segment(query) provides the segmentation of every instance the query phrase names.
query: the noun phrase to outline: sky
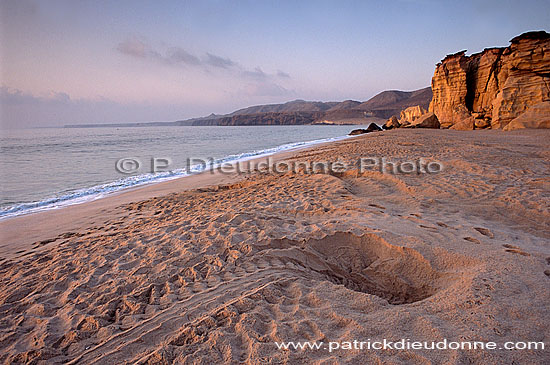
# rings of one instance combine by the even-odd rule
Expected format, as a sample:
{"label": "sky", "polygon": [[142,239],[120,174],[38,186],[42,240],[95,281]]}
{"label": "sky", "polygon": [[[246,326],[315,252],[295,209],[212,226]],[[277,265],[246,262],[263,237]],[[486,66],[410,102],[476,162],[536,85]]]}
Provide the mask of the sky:
{"label": "sky", "polygon": [[480,0],[476,1],[399,0],[373,1],[261,1],[203,1],[0,0],[0,115],[2,128],[23,128],[95,123],[115,123],[180,120],[214,113],[223,114],[251,105],[286,102],[297,99],[327,101],[357,100],[364,101],[384,90],[413,90],[429,86],[436,64],[447,54],[468,49],[468,55],[488,47],[507,46],[510,38],[530,30],[550,30],[550,1]]}

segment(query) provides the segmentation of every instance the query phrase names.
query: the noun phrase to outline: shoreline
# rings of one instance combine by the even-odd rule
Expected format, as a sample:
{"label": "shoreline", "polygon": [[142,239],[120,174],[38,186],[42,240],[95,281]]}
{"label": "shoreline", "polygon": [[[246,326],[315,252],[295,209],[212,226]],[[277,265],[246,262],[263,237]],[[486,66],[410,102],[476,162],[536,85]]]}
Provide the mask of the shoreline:
{"label": "shoreline", "polygon": [[[0,222],[10,219],[20,217],[26,215],[39,213],[51,210],[63,209],[68,206],[84,204],[109,197],[132,189],[149,186],[149,185],[171,181],[177,179],[190,177],[203,172],[201,171],[184,172],[183,169],[176,169],[168,172],[174,174],[170,176],[162,176],[163,171],[157,176],[151,176],[150,179],[139,182],[132,185],[115,188],[115,190],[108,190],[104,192],[98,191],[79,196],[78,190],[91,190],[114,184],[118,181],[129,178],[149,176],[147,174],[127,176],[118,180],[105,182],[97,185],[68,192],[71,195],[77,195],[76,197],[64,199],[64,196],[59,197],[46,197],[39,201],[20,203],[5,207],[3,211],[11,211],[22,205],[30,205],[35,207],[24,209],[17,213],[9,213],[0,216]],[[205,168],[205,170],[215,168],[219,165],[228,163],[231,164],[272,156],[279,153],[298,151],[302,149],[316,146],[321,144],[344,140],[354,136],[344,135],[345,136],[330,137],[317,140],[293,142],[268,148],[261,150],[241,153],[237,155],[228,155],[217,159],[216,161],[221,161],[210,167]],[[60,201],[43,205],[46,201],[61,199]]]}
{"label": "shoreline", "polygon": [[[321,362],[372,363],[408,362],[412,358],[424,363],[548,363],[550,353],[547,349],[498,350],[505,342],[550,344],[550,324],[539,319],[550,318],[548,283],[550,279],[550,187],[547,176],[550,159],[550,130],[528,130],[512,132],[397,129],[278,154],[277,159],[298,164],[342,159],[350,168],[344,172],[318,173],[254,173],[247,175],[206,173],[144,187],[96,201],[0,222],[4,245],[0,249],[0,300],[3,310],[1,362],[94,363],[260,362],[267,357],[275,363],[302,363],[314,356]],[[461,351],[453,348],[444,351],[405,349],[397,351],[282,351],[275,343],[306,340],[340,343],[356,340],[390,341],[404,338],[414,341],[477,341],[496,343],[497,350]],[[361,172],[352,164],[362,157],[404,161],[440,161],[445,168],[437,173],[385,173],[375,169]]]}
{"label": "shoreline", "polygon": [[[136,186],[132,186],[108,193],[102,197],[78,203],[64,205],[58,208],[41,210],[0,219],[0,258],[13,259],[17,257],[23,257],[32,247],[32,242],[42,241],[54,238],[45,233],[56,229],[68,231],[80,229],[87,225],[98,224],[101,219],[101,212],[110,211],[121,205],[158,197],[174,193],[203,188],[213,185],[227,184],[234,183],[246,177],[246,173],[223,173],[214,169],[207,170],[183,176],[176,177],[163,181],[155,181]],[[303,146],[299,146],[276,152],[264,154],[259,156],[248,157],[228,162],[232,165],[241,162],[255,162],[266,161],[270,158],[275,162],[289,158],[295,154],[325,145],[352,139],[359,136],[332,137],[337,140],[317,142]],[[20,235],[24,226],[25,236]],[[44,244],[42,249],[49,247],[49,244]]]}

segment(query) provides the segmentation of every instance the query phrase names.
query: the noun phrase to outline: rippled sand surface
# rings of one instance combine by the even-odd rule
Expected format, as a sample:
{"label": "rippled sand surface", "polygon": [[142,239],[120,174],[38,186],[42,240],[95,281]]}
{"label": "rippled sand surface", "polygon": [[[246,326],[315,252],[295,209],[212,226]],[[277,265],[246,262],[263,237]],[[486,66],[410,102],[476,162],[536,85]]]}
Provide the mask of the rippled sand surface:
{"label": "rippled sand surface", "polygon": [[[360,341],[403,338],[419,341],[521,341],[543,341],[550,347],[550,178],[550,130],[507,132],[496,131],[398,130],[361,136],[284,156],[287,162],[344,161],[348,170],[326,174],[252,172],[245,176],[215,176],[186,178],[89,203],[1,222],[0,301],[0,360],[5,362],[56,363],[184,363],[211,364],[386,363],[391,364],[550,363],[550,350],[505,351],[339,350],[278,350],[275,341]],[[358,159],[370,157],[398,161],[428,160],[443,163],[444,171],[433,174],[393,174],[372,170],[361,172],[354,165]]]}

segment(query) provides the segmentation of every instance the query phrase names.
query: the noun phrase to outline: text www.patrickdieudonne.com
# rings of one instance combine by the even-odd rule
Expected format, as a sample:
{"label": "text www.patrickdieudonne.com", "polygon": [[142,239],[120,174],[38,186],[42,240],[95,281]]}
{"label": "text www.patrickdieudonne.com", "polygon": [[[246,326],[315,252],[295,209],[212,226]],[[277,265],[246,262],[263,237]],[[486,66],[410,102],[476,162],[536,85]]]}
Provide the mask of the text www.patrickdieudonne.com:
{"label": "text www.patrickdieudonne.com", "polygon": [[286,342],[274,342],[279,350],[306,351],[318,350],[331,352],[341,350],[365,350],[369,351],[388,350],[545,350],[545,342],[529,341],[507,341],[502,343],[478,341],[450,341],[446,339],[439,341],[415,341],[408,339],[402,339],[395,341],[391,341],[386,339],[376,340],[361,341],[357,340],[349,341],[336,341],[324,342],[320,341]]}

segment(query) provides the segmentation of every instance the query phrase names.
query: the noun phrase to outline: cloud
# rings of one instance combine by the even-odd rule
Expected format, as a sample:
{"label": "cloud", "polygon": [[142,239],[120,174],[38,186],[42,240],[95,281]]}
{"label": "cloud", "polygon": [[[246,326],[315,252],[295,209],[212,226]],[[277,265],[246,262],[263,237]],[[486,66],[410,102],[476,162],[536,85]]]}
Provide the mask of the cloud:
{"label": "cloud", "polygon": [[191,54],[182,48],[178,47],[172,47],[168,52],[166,57],[161,59],[167,63],[172,64],[200,65],[201,65],[202,61],[197,57]]}
{"label": "cloud", "polygon": [[225,57],[208,52],[199,56],[192,53],[181,47],[170,47],[164,52],[158,51],[148,42],[137,37],[131,37],[121,42],[116,46],[116,50],[124,55],[139,59],[150,60],[173,66],[181,65],[191,67],[196,67],[208,71],[212,69],[216,69],[225,70],[245,80],[253,80],[260,81],[278,78],[289,79],[290,75],[283,71],[279,70],[274,74],[269,74],[265,72],[259,67],[252,69],[247,69],[231,58]]}
{"label": "cloud", "polygon": [[283,71],[279,70],[277,70],[277,74],[276,72],[277,77],[284,78],[290,78],[290,74],[287,73]]}
{"label": "cloud", "polygon": [[116,50],[125,55],[137,58],[154,60],[169,65],[177,65],[196,66],[204,68],[212,67],[225,69],[238,68],[238,64],[233,60],[210,53],[207,53],[200,57],[195,55],[181,47],[169,47],[164,54],[156,50],[145,40],[132,37],[121,42],[117,45]]}
{"label": "cloud", "polygon": [[47,95],[39,96],[9,87],[0,86],[0,130],[52,126],[62,126],[68,124],[123,123],[136,122],[165,121],[181,120],[220,111],[224,113],[230,112],[243,106],[243,102],[254,104],[280,101],[283,98],[295,96],[295,92],[270,81],[266,80],[261,82],[249,82],[236,89],[231,90],[231,95],[225,95],[234,99],[216,100],[209,98],[203,101],[189,100],[183,100],[176,102],[119,102],[105,98],[93,99],[77,99],[64,92],[52,92]]}
{"label": "cloud", "polygon": [[80,118],[95,116],[97,117],[99,111],[103,111],[113,107],[114,103],[105,99],[93,100],[80,99],[76,100],[72,99],[67,93],[59,92],[53,92],[44,96],[36,96],[19,90],[3,86],[0,89],[0,105],[1,129],[26,128],[35,126],[54,125],[61,125],[71,123]]}
{"label": "cloud", "polygon": [[168,102],[163,103],[138,101],[134,102],[119,102],[105,98],[88,99],[84,98],[75,99],[65,92],[52,92],[47,95],[39,96],[16,89],[0,85],[0,130],[52,126],[62,126],[68,124],[121,123],[136,122],[170,121],[210,114],[218,106],[216,101],[192,101]]}
{"label": "cloud", "polygon": [[0,89],[0,102],[2,106],[25,106],[34,104],[45,103],[56,103],[60,104],[67,103],[71,101],[69,95],[65,93],[59,93],[53,92],[46,96],[42,97],[33,96],[33,95],[25,93],[20,90],[2,86]]}
{"label": "cloud", "polygon": [[241,74],[244,77],[257,80],[264,80],[268,78],[268,75],[264,72],[258,67],[257,67],[253,70],[243,70]]}
{"label": "cloud", "polygon": [[139,58],[145,58],[152,55],[152,52],[148,44],[141,40],[134,38],[128,39],[118,44],[116,49],[123,54]]}
{"label": "cloud", "polygon": [[208,52],[202,55],[196,55],[181,47],[171,47],[164,51],[156,50],[151,44],[144,40],[136,37],[132,37],[118,44],[116,50],[124,55],[139,59],[148,60],[171,66],[179,66],[190,67],[202,70],[207,74],[214,70],[218,70],[225,73],[226,76],[236,78],[239,82],[243,83],[240,92],[247,97],[272,97],[290,96],[294,93],[278,83],[278,82],[291,79],[290,75],[282,70],[278,70],[274,73],[266,73],[260,67],[256,67],[249,69],[243,66],[235,60]]}
{"label": "cloud", "polygon": [[205,62],[210,65],[216,67],[227,69],[232,67],[237,66],[237,63],[228,58],[224,58],[210,53],[206,53],[206,58]]}

